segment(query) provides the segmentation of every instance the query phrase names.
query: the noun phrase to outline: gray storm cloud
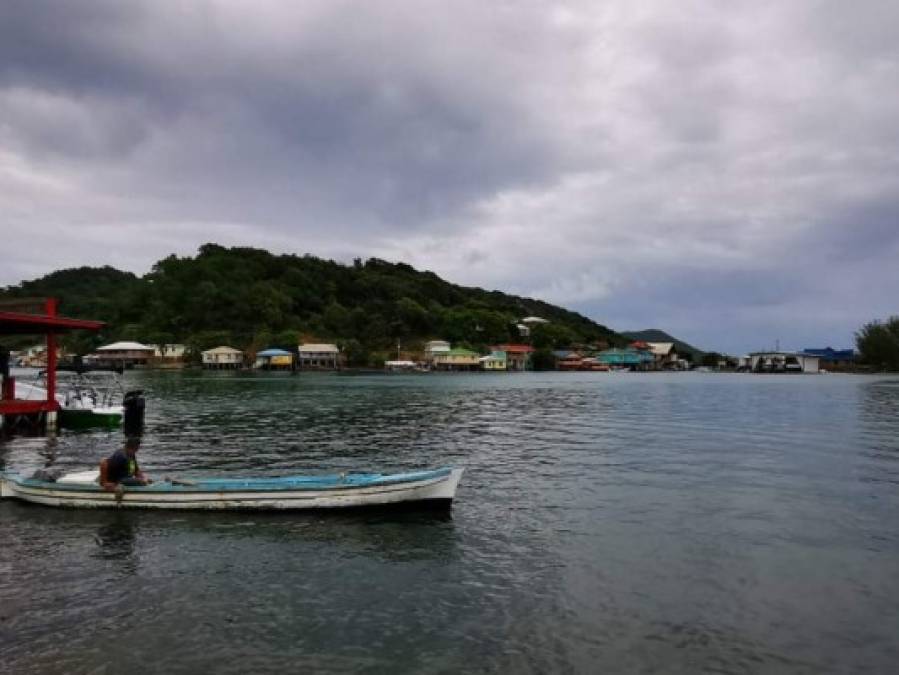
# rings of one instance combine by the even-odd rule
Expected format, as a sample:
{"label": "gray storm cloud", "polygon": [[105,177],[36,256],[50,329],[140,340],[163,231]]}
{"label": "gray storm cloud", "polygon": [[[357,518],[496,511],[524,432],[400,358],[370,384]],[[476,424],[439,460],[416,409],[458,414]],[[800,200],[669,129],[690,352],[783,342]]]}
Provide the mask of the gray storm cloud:
{"label": "gray storm cloud", "polygon": [[574,308],[618,329],[659,326],[706,347],[740,351],[780,339],[785,346],[847,345],[859,323],[897,311],[899,235],[899,6],[885,1],[854,7],[838,2],[677,3],[409,2],[196,3],[40,2],[11,0],[0,7],[0,211],[4,244],[0,258],[0,284],[12,284],[64,266],[107,263],[141,272],[167,253],[190,253],[207,240],[334,257],[378,255],[428,268],[456,282],[534,295]]}

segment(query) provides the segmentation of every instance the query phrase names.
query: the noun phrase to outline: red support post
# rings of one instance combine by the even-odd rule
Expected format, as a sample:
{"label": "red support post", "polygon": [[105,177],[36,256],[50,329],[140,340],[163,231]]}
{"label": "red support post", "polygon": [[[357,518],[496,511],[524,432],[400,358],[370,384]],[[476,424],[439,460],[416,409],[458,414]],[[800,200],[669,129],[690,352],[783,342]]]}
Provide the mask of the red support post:
{"label": "red support post", "polygon": [[[47,335],[47,398],[48,403],[56,404],[56,400],[55,396],[56,390],[57,345],[55,333],[49,332]],[[57,315],[58,299],[54,298],[47,298],[45,304],[45,312],[48,317],[54,317]]]}
{"label": "red support post", "polygon": [[47,333],[47,403],[56,403],[55,392],[56,394],[56,370],[57,364],[56,341],[56,335],[53,333]]}

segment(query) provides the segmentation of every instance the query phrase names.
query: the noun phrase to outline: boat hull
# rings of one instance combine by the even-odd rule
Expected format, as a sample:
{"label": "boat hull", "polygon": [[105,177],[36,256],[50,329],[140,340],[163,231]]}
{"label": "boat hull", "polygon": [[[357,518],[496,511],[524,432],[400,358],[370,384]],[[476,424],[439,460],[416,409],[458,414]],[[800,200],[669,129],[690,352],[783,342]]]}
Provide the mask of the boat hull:
{"label": "boat hull", "polygon": [[163,483],[142,487],[126,487],[120,497],[91,483],[56,483],[11,477],[0,478],[0,495],[42,505],[73,508],[117,508],[196,510],[295,510],[351,508],[416,504],[432,506],[448,506],[452,503],[463,469],[446,469],[395,476],[380,476],[363,483],[350,477],[347,482],[331,478],[326,479],[298,478],[277,484],[251,480],[245,481],[234,480],[202,481],[185,485]]}
{"label": "boat hull", "polygon": [[60,427],[75,429],[103,428],[110,429],[118,428],[122,421],[122,411],[117,409],[61,408],[59,418]]}

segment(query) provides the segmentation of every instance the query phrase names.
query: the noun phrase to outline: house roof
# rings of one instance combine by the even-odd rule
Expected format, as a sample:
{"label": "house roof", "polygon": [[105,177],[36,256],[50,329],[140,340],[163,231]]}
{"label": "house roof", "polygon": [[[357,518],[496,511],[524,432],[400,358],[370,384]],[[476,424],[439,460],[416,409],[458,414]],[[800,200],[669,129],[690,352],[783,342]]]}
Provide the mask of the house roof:
{"label": "house roof", "polygon": [[825,360],[838,361],[849,361],[855,359],[855,351],[852,349],[845,349],[841,350],[828,347],[824,348],[807,348],[803,350],[803,354],[810,356],[817,356]]}
{"label": "house roof", "polygon": [[477,352],[470,350],[462,348],[456,348],[449,350],[446,354],[454,356],[480,356]]}
{"label": "house roof", "polygon": [[821,358],[817,355],[791,351],[780,351],[770,350],[768,351],[750,352],[749,356],[780,357],[785,357],[789,356],[794,357]]}
{"label": "house roof", "polygon": [[290,352],[280,349],[275,348],[272,348],[257,352],[257,357],[265,357],[263,358],[278,356],[291,356]]}
{"label": "house roof", "polygon": [[202,354],[242,354],[242,351],[228,346],[220,346],[215,348],[203,351]]}
{"label": "house roof", "polygon": [[615,365],[638,365],[644,362],[644,358],[640,355],[646,353],[635,350],[614,349],[605,350],[599,353],[598,358],[599,362]]}
{"label": "house roof", "polygon": [[155,351],[154,347],[131,341],[122,341],[102,346],[94,350],[99,352],[108,351]]}
{"label": "house roof", "polygon": [[529,345],[517,344],[505,344],[503,345],[499,345],[492,348],[497,351],[504,351],[507,353],[530,353],[534,351],[534,348]]}
{"label": "house roof", "polygon": [[436,340],[425,343],[425,351],[433,353],[438,352],[447,352],[450,348],[450,343],[446,341]]}
{"label": "house roof", "polygon": [[549,321],[540,317],[534,316],[529,316],[522,319],[521,318],[521,322],[526,324],[533,323],[544,324],[549,323]]}
{"label": "house roof", "polygon": [[333,344],[319,344],[311,343],[309,344],[300,344],[299,349],[300,353],[339,353],[339,350],[337,346]]}
{"label": "house roof", "polygon": [[647,343],[652,354],[657,355],[667,355],[671,353],[674,348],[674,344],[670,342],[657,343],[656,341]]}

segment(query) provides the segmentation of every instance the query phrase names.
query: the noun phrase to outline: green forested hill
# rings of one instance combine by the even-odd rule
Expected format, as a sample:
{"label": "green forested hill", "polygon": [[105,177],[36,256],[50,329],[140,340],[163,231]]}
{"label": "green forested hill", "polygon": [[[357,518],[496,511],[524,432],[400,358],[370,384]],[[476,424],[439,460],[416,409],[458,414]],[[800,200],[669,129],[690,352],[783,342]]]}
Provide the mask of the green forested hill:
{"label": "green forested hill", "polygon": [[143,278],[108,267],[65,270],[0,291],[0,297],[53,296],[60,298],[60,311],[67,316],[105,320],[110,324],[103,335],[75,338],[84,341],[130,339],[151,343],[185,343],[198,350],[222,344],[251,349],[273,345],[294,346],[299,339],[341,342],[352,363],[366,363],[372,353],[394,348],[398,339],[411,350],[427,339],[441,338],[479,348],[490,344],[518,339],[515,324],[524,316],[537,315],[551,322],[534,330],[534,346],[552,347],[597,343],[622,344],[624,338],[579,314],[536,300],[452,284],[430,272],[417,271],[407,264],[371,259],[346,265],[310,256],[276,255],[257,249],[224,247],[206,243],[195,257],[161,259]]}
{"label": "green forested hill", "polygon": [[125,272],[107,266],[100,268],[82,267],[56,271],[36,280],[23,282],[18,286],[0,290],[0,295],[4,298],[35,298],[56,297],[62,302],[62,314],[80,318],[104,317],[108,320],[113,320],[119,307],[125,304],[127,298],[141,283],[138,277],[131,273]]}

